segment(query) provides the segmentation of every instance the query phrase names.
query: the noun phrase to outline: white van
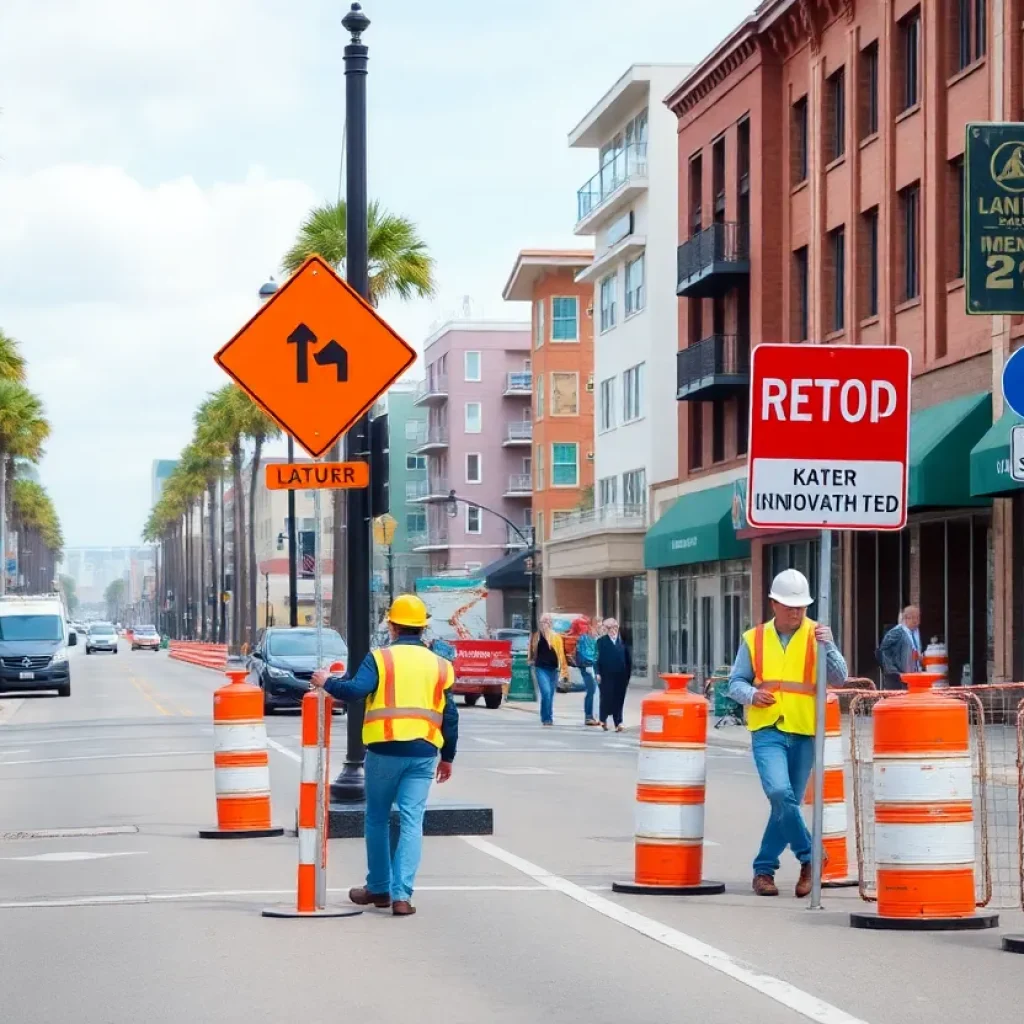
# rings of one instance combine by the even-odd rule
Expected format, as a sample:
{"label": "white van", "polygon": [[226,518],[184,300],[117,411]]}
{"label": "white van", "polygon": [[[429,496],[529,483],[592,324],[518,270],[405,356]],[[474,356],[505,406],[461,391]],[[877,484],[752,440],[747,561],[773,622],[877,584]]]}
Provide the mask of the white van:
{"label": "white van", "polygon": [[71,685],[68,648],[77,645],[77,636],[68,623],[62,597],[58,594],[0,597],[0,691],[55,690],[60,697],[70,697]]}

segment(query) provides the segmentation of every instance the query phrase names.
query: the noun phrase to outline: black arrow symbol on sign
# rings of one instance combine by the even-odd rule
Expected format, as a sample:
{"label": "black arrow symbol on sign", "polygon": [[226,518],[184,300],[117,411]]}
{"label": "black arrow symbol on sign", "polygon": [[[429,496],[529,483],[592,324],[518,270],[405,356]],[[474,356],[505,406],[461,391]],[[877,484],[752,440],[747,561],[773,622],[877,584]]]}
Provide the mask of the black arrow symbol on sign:
{"label": "black arrow symbol on sign", "polygon": [[317,365],[324,366],[335,365],[337,373],[337,382],[347,382],[348,377],[347,360],[347,351],[335,340],[331,340],[323,349],[315,354],[314,358]]}
{"label": "black arrow symbol on sign", "polygon": [[297,364],[296,377],[297,383],[308,383],[308,346],[317,344],[317,337],[304,323],[300,323],[288,337],[287,342],[297,346]]}

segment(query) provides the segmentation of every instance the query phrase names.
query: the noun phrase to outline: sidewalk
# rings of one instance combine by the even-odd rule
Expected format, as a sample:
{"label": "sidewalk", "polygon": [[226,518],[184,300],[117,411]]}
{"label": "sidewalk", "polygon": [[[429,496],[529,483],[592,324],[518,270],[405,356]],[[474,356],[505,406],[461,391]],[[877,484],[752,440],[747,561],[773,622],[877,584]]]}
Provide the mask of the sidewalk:
{"label": "sidewalk", "polygon": [[[584,726],[584,715],[583,710],[584,692],[572,693],[556,693],[554,700],[554,721],[557,726]],[[713,728],[717,719],[709,715],[708,740],[709,745],[746,749],[750,748],[750,733],[744,726],[724,725],[720,729]],[[623,724],[627,733],[638,734],[640,725],[642,701],[657,691],[645,686],[631,685],[628,690],[624,707]],[[539,717],[539,701],[514,701],[503,703],[502,708]]]}

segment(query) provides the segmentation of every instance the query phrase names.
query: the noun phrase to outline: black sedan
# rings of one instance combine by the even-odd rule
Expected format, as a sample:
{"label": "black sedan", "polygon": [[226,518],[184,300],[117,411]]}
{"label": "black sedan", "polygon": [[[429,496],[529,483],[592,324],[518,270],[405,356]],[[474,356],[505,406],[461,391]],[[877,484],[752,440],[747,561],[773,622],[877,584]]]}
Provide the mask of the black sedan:
{"label": "black sedan", "polygon": [[[251,678],[264,690],[264,709],[268,714],[278,709],[301,707],[302,696],[309,691],[309,681],[317,665],[317,645],[316,630],[311,627],[270,627],[264,631],[250,657],[249,666]],[[323,629],[322,635],[323,666],[338,662],[348,667],[348,649],[342,637],[334,629]]]}

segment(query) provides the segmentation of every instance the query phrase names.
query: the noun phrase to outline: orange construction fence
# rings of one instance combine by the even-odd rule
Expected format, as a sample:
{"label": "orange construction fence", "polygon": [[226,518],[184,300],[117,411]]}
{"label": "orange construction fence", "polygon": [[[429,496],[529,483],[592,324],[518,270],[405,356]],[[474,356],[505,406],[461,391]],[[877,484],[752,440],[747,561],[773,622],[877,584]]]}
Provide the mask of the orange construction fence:
{"label": "orange construction fence", "polygon": [[226,670],[228,650],[226,645],[204,643],[192,641],[185,641],[171,640],[169,647],[170,657],[176,660],[222,672]]}

